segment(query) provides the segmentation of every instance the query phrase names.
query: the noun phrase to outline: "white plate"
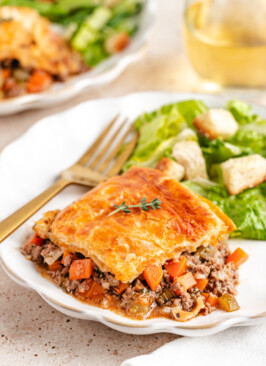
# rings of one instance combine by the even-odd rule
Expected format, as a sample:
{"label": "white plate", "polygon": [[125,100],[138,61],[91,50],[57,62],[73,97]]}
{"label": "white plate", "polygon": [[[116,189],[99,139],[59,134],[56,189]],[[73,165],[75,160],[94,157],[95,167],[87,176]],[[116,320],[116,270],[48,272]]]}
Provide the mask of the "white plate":
{"label": "white plate", "polygon": [[[194,99],[201,99],[210,107],[223,107],[227,98],[197,94],[175,94],[156,92],[158,93],[138,93],[119,98],[91,101],[82,104],[64,112],[42,120],[34,126],[24,135],[5,149],[0,157],[0,220],[43,190],[54,181],[57,172],[74,162],[94,139],[107,122],[118,112],[123,116],[128,116],[132,122],[143,111],[150,111],[165,104],[181,100]],[[232,326],[241,325],[250,325],[261,322],[266,315],[266,289],[265,285],[266,271],[265,261],[266,253],[266,242],[241,240],[230,242],[230,248],[241,246],[250,256],[250,260],[240,268],[240,280],[238,300],[241,307],[239,311],[231,313],[216,311],[206,316],[200,316],[186,323],[179,323],[172,320],[162,319],[153,319],[142,321],[134,321],[105,310],[93,307],[80,302],[47,280],[41,277],[32,263],[24,258],[18,249],[30,231],[33,222],[49,209],[62,208],[73,201],[85,191],[85,187],[71,186],[57,196],[4,242],[0,247],[0,257],[3,267],[8,275],[18,283],[39,293],[51,306],[64,313],[78,318],[98,321],[120,331],[135,334],[148,334],[160,332],[167,332],[190,336],[199,336],[215,333]],[[266,111],[263,107],[254,106],[256,112],[266,118]]]}
{"label": "white plate", "polygon": [[55,83],[52,88],[45,92],[27,95],[15,98],[3,100],[0,101],[0,115],[10,115],[27,109],[48,107],[65,101],[79,94],[83,91],[108,83],[115,79],[126,67],[126,66],[140,58],[151,35],[154,22],[156,7],[156,0],[148,0],[141,15],[139,29],[136,35],[132,38],[132,42],[126,50],[116,55],[110,57],[91,70],[74,77],[65,82]]}

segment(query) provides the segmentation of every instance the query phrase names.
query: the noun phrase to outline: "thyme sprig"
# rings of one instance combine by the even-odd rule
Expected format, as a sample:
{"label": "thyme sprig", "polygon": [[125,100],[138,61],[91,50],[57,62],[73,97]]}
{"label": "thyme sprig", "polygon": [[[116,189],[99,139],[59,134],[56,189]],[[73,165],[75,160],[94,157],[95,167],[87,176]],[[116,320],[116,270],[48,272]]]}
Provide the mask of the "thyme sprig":
{"label": "thyme sprig", "polygon": [[139,204],[133,205],[126,205],[126,201],[125,201],[120,205],[114,204],[114,207],[117,209],[113,211],[107,216],[110,216],[120,211],[122,211],[125,213],[129,213],[133,210],[130,210],[130,208],[140,208],[141,210],[148,211],[149,209],[150,208],[154,210],[156,209],[160,209],[161,201],[157,198],[156,198],[149,203],[147,200],[147,198],[146,197],[141,199]]}

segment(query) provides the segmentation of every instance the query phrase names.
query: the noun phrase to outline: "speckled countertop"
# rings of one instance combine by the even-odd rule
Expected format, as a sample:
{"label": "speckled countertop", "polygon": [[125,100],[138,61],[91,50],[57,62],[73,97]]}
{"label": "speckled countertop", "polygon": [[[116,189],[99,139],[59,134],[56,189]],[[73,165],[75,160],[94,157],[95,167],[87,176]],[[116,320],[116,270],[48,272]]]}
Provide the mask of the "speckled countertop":
{"label": "speckled countertop", "polygon": [[150,352],[167,342],[173,340],[176,336],[163,334],[147,336],[136,336],[128,335],[114,331],[99,323],[70,318],[58,312],[45,303],[38,295],[15,284],[0,270],[0,366],[49,365],[57,366],[62,365],[74,366],[92,365],[96,366],[101,365],[115,366],[120,364],[123,360],[136,355]]}
{"label": "speckled countertop", "polygon": [[[177,337],[173,335],[163,334],[144,336],[126,335],[110,329],[98,323],[69,318],[54,310],[43,301],[37,294],[17,285],[6,276],[0,268],[0,365],[6,366],[43,365],[51,365],[55,366],[64,365],[73,366],[94,365],[118,366],[125,359],[152,351]],[[0,150],[9,143],[18,137],[39,119],[89,99],[121,95],[136,91],[152,90],[185,91],[199,91],[203,87],[191,68],[184,54],[181,39],[181,27],[182,9],[184,4],[182,0],[158,0],[158,15],[154,35],[145,55],[140,61],[128,67],[119,78],[107,86],[85,93],[69,102],[55,108],[36,111],[23,112],[15,116],[0,118]]]}

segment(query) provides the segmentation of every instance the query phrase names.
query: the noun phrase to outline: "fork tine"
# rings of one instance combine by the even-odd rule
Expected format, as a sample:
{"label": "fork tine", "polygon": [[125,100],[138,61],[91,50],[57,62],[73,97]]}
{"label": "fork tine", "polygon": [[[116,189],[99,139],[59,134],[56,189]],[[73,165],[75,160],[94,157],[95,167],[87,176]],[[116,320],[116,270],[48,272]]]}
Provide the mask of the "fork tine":
{"label": "fork tine", "polygon": [[92,169],[96,167],[107,152],[112,144],[116,136],[119,132],[125,125],[127,121],[127,117],[121,124],[118,128],[116,128],[113,134],[108,138],[108,142],[107,143],[98,154],[94,159],[88,166],[88,168]]}
{"label": "fork tine", "polygon": [[108,133],[118,118],[119,116],[119,114],[117,114],[111,121],[100,135],[93,144],[81,157],[76,163],[77,164],[81,165],[85,165],[87,162],[92,156],[95,150],[98,146],[101,143]]}
{"label": "fork tine", "polygon": [[106,158],[98,168],[97,171],[101,173],[105,170],[114,158],[116,157],[126,138],[134,129],[134,125],[132,123],[130,126],[121,138],[114,148],[108,155]]}
{"label": "fork tine", "polygon": [[124,151],[119,155],[114,164],[108,171],[105,175],[108,177],[110,177],[119,173],[122,168],[124,164],[132,153],[134,149],[138,139],[138,134],[136,133],[133,137],[132,139],[126,147]]}

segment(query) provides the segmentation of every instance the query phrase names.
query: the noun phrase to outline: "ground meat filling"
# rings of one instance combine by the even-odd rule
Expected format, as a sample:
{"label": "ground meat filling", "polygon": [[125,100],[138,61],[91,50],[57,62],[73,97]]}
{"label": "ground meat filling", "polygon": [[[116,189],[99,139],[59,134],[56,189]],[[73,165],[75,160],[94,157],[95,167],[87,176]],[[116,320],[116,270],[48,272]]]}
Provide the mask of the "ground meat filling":
{"label": "ground meat filling", "polygon": [[55,245],[48,240],[44,240],[42,245],[26,244],[22,251],[27,258],[37,263],[52,280],[65,291],[89,303],[113,310],[133,318],[142,319],[150,317],[161,316],[179,318],[181,312],[192,312],[196,305],[204,299],[204,306],[200,306],[200,313],[206,315],[217,308],[205,300],[210,294],[218,297],[227,294],[235,295],[238,282],[238,273],[233,261],[226,264],[226,260],[230,254],[227,244],[222,242],[216,247],[210,246],[206,248],[201,247],[194,253],[183,252],[182,256],[186,257],[187,263],[187,272],[191,272],[195,280],[208,280],[204,290],[200,289],[195,285],[186,290],[177,282],[173,281],[164,267],[162,280],[155,291],[151,290],[142,275],[129,284],[123,284],[110,273],[102,272],[95,263],[90,278],[78,280],[69,280],[69,272],[72,262],[76,259],[84,259],[84,256],[78,253],[64,253]]}

